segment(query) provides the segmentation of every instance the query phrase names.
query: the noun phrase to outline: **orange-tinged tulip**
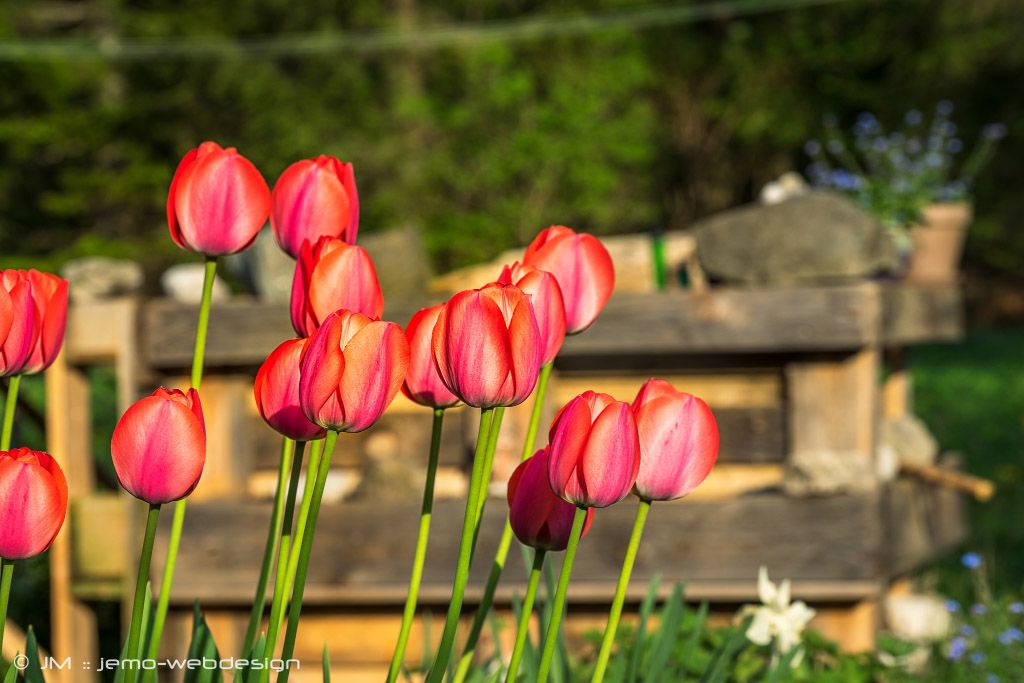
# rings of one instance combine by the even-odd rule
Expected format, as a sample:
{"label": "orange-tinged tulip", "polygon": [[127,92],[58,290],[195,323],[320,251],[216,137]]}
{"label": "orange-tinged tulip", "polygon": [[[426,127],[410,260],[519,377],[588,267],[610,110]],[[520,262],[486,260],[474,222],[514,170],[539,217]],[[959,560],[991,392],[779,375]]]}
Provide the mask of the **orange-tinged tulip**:
{"label": "orange-tinged tulip", "polygon": [[432,343],[435,362],[445,385],[466,404],[481,408],[516,405],[524,401],[532,392],[537,380],[543,352],[543,342],[529,297],[516,286],[493,283],[477,290],[468,290],[454,295],[445,305],[434,328]]}
{"label": "orange-tinged tulip", "polygon": [[159,388],[153,394],[138,401],[128,408],[115,427],[111,444],[112,459],[120,484],[132,495],[150,504],[162,504],[178,500],[189,495],[198,483],[205,465],[206,451],[206,430],[199,396],[194,388],[186,392]]}
{"label": "orange-tinged tulip", "polygon": [[678,391],[667,381],[651,378],[640,390],[633,404],[641,446],[641,465],[635,488],[638,495],[645,500],[672,500],[689,494],[707,477],[716,461],[719,447],[719,433],[713,413],[704,401],[690,394]]}
{"label": "orange-tinged tulip", "polygon": [[24,448],[17,448],[0,453],[0,557],[9,560],[20,560],[38,555],[49,547],[59,531],[65,519],[68,500],[68,487],[61,468],[49,454]]}
{"label": "orange-tinged tulip", "polygon": [[179,164],[170,187],[167,202],[167,219],[171,235],[178,247],[214,257],[239,252],[250,246],[267,220],[271,206],[270,190],[261,174],[249,160],[239,154],[235,148],[222,148],[215,142],[204,142],[197,148],[189,151]]}
{"label": "orange-tinged tulip", "polygon": [[304,241],[315,245],[323,236],[340,238],[349,243],[355,243],[358,230],[359,204],[352,165],[330,156],[321,155],[316,158],[299,161],[288,167],[282,174],[275,185],[272,194],[271,225],[277,242],[282,249],[294,258],[298,258]]}
{"label": "orange-tinged tulip", "polygon": [[[521,463],[511,476],[508,485],[509,522],[517,538],[524,544],[539,549],[555,551],[565,550],[568,544],[576,507],[554,495],[548,480],[549,449],[545,448]],[[582,535],[586,535],[593,518],[593,509],[588,509]]]}
{"label": "orange-tinged tulip", "polygon": [[575,334],[589,327],[604,307],[613,292],[615,276],[613,262],[606,248],[595,236],[585,233],[577,233],[566,226],[552,226],[541,232],[528,247],[524,255],[523,264],[549,272],[558,280],[564,302],[568,334]]}
{"label": "orange-tinged tulip", "polygon": [[34,270],[28,270],[28,278],[31,284],[32,296],[35,306],[39,333],[31,355],[23,371],[27,374],[42,372],[53,363],[60,351],[64,338],[67,318],[68,296],[68,281],[55,275]]}
{"label": "orange-tinged tulip", "polygon": [[284,436],[297,441],[306,441],[318,439],[324,436],[324,430],[307,419],[302,411],[299,400],[300,364],[301,357],[309,341],[308,339],[296,339],[283,342],[270,354],[257,373],[254,385],[255,398],[260,414],[271,427]]}
{"label": "orange-tinged tulip", "polygon": [[542,364],[546,364],[554,360],[562,346],[566,333],[566,317],[562,294],[557,281],[551,273],[518,263],[505,267],[498,279],[499,284],[514,284],[530,296],[543,345]]}
{"label": "orange-tinged tulip", "polygon": [[402,391],[411,400],[421,405],[433,408],[446,408],[456,405],[460,399],[450,391],[441,379],[433,357],[432,344],[433,329],[445,304],[440,304],[419,311],[412,317],[405,330],[410,349],[410,361]]}
{"label": "orange-tinged tulip", "polygon": [[24,373],[30,362],[40,336],[40,322],[32,289],[32,281],[27,271],[7,270],[0,272],[0,285],[3,292],[0,296],[0,332],[4,332],[0,349],[0,376],[10,376]]}
{"label": "orange-tinged tulip", "polygon": [[620,501],[628,495],[636,480],[640,466],[640,444],[635,420],[630,404],[616,400],[608,394],[587,391],[573,399],[563,407],[552,424],[549,436],[549,482],[554,493],[564,500],[577,506],[606,507]]}
{"label": "orange-tinged tulip", "polygon": [[305,242],[296,265],[291,297],[291,314],[293,327],[300,336],[311,336],[328,316],[341,309],[360,313],[373,319],[379,319],[383,311],[384,300],[373,262],[366,250],[361,247],[349,244],[339,238],[321,237],[315,245]]}
{"label": "orange-tinged tulip", "polygon": [[404,380],[409,361],[409,347],[404,333],[396,323],[373,320],[362,314],[341,309],[329,316],[312,337],[302,357],[300,367],[300,404],[307,418],[324,428],[344,432],[357,432],[365,430],[378,420],[399,390]]}

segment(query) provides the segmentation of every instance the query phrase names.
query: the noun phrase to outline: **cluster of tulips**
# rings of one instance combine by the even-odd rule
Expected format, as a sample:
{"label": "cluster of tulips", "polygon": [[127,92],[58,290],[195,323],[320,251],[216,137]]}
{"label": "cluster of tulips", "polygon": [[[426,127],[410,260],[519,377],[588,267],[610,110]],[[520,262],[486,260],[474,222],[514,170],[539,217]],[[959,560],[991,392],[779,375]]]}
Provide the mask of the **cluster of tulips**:
{"label": "cluster of tulips", "polygon": [[[293,658],[308,567],[324,489],[339,434],[364,431],[379,419],[399,391],[434,414],[417,546],[402,624],[387,680],[392,683],[402,671],[427,549],[444,411],[461,403],[479,409],[479,426],[449,610],[428,681],[465,680],[514,536],[535,551],[517,636],[505,680],[516,681],[545,554],[565,551],[536,681],[544,683],[549,673],[577,545],[592,523],[595,508],[609,507],[634,493],[639,499],[638,511],[593,680],[601,681],[607,666],[634,559],[651,502],[684,497],[705,479],[717,458],[719,432],[705,402],[655,378],[645,384],[631,404],[587,390],[558,410],[543,448],[535,449],[548,378],[566,335],[580,334],[594,322],[611,295],[615,279],[611,257],[597,238],[558,225],[541,231],[518,261],[495,274],[496,279],[415,314],[406,327],[382,320],[383,296],[370,255],[357,244],[359,205],[352,166],[330,157],[300,161],[286,169],[271,192],[257,169],[236,151],[207,141],[184,157],[171,183],[167,207],[169,229],[176,244],[207,257],[206,279],[197,329],[190,389],[159,389],[129,407],[115,428],[110,451],[122,487],[150,505],[124,659],[154,658],[158,653],[188,497],[200,480],[206,456],[204,420],[200,392],[210,295],[218,257],[247,248],[268,218],[279,246],[297,260],[290,307],[296,338],[281,342],[259,369],[253,390],[261,416],[283,437],[279,478],[250,621],[241,654],[253,663],[245,680],[267,680],[270,660]],[[0,554],[8,561],[43,551],[60,526],[45,520],[63,518],[67,495],[60,472],[47,455],[13,452],[0,454]],[[508,518],[479,607],[454,670],[450,665],[504,410],[532,397],[534,402],[520,464],[508,482]],[[150,559],[162,504],[176,502],[162,580],[148,620]],[[42,314],[40,340],[58,338],[57,324]],[[28,548],[8,540],[21,534],[40,541]],[[57,353],[53,348],[39,353],[40,363]],[[5,342],[2,360],[11,368]],[[29,360],[18,369],[40,367]],[[12,300],[18,287],[5,286]],[[299,494],[303,466],[308,474]]]}

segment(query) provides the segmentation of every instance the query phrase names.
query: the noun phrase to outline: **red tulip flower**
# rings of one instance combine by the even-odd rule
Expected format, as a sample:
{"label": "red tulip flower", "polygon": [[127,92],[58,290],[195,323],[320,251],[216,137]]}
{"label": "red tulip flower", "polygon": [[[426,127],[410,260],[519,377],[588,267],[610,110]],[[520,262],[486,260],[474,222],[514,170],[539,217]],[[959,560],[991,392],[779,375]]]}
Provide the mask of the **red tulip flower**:
{"label": "red tulip flower", "polygon": [[327,317],[336,311],[343,309],[362,314],[372,319],[379,319],[383,312],[384,299],[373,263],[365,249],[347,243],[340,238],[322,237],[314,245],[307,242],[302,247],[294,275],[291,299],[291,314],[293,327],[300,336],[311,336]]}
{"label": "red tulip flower", "polygon": [[309,341],[308,339],[295,339],[283,342],[270,354],[257,373],[254,385],[254,390],[257,406],[262,417],[270,426],[285,437],[298,441],[308,441],[318,439],[324,436],[324,430],[307,419],[302,411],[299,400],[300,366],[301,356]]}
{"label": "red tulip flower", "polygon": [[362,314],[341,309],[328,317],[310,340],[300,363],[300,404],[307,418],[324,428],[344,432],[357,432],[365,430],[377,421],[397,394],[404,380],[409,361],[409,347],[405,335],[399,326],[391,322],[375,321]]}
{"label": "red tulip flower", "polygon": [[[565,550],[568,544],[576,507],[553,494],[548,479],[549,456],[546,447],[521,463],[512,474],[508,484],[509,522],[517,538],[524,544],[539,549],[557,551]],[[593,509],[588,509],[582,535],[586,535],[593,518]]]}
{"label": "red tulip flower", "polygon": [[516,405],[523,402],[532,392],[537,381],[543,352],[543,342],[532,305],[526,295],[517,286],[494,283],[477,290],[467,290],[454,295],[445,305],[434,328],[432,341],[434,358],[444,384],[467,405],[482,408]]}
{"label": "red tulip flower", "polygon": [[648,501],[677,499],[690,493],[707,477],[716,461],[719,447],[719,434],[715,418],[707,404],[699,398],[677,390],[664,380],[650,379],[640,390],[633,404],[641,446],[641,464],[635,487],[638,495]]}
{"label": "red tulip flower", "polygon": [[635,419],[629,404],[616,400],[608,394],[587,391],[573,399],[563,407],[553,422],[549,436],[549,482],[554,493],[564,500],[577,506],[606,507],[620,501],[628,495],[636,480],[640,467],[640,445]]}
{"label": "red tulip flower", "polygon": [[22,560],[38,555],[50,546],[64,522],[68,503],[68,487],[62,470],[49,454],[24,448],[17,448],[0,453],[0,558],[7,560]]}
{"label": "red tulip flower", "polygon": [[137,498],[153,505],[176,501],[189,495],[199,482],[206,459],[206,430],[200,400],[195,388],[185,392],[159,388],[153,394],[138,401],[128,408],[115,427],[111,444],[113,464],[122,487]]}
{"label": "red tulip flower", "polygon": [[0,376],[10,376],[25,373],[36,347],[39,337],[39,320],[33,293],[32,281],[27,271],[7,270],[0,273],[0,330],[0,339],[4,342],[0,346]]}
{"label": "red tulip flower", "polygon": [[333,157],[321,155],[315,159],[302,160],[291,165],[282,174],[275,185],[272,194],[271,225],[278,245],[293,258],[298,258],[304,241],[315,245],[321,237],[338,237],[351,244],[355,243],[358,230],[359,204],[352,164],[344,163]]}
{"label": "red tulip flower", "polygon": [[64,338],[67,318],[68,296],[68,281],[53,274],[30,270],[28,276],[32,290],[32,296],[35,306],[39,334],[31,355],[23,371],[24,373],[31,374],[42,372],[53,363],[60,351]]}
{"label": "red tulip flower", "polygon": [[501,284],[514,284],[530,296],[544,348],[542,356],[542,365],[552,362],[560,350],[566,334],[566,314],[561,291],[557,281],[551,273],[528,266],[522,265],[517,262],[510,266],[505,266],[497,281]]}
{"label": "red tulip flower", "polygon": [[590,326],[604,307],[612,293],[615,278],[613,262],[607,250],[597,238],[587,233],[578,233],[564,226],[552,226],[541,232],[528,247],[524,255],[523,264],[549,272],[558,280],[564,302],[568,334],[578,333]]}
{"label": "red tulip flower", "polygon": [[204,142],[199,147],[188,152],[179,164],[170,187],[167,203],[167,218],[171,235],[178,247],[214,257],[239,252],[250,246],[267,220],[271,206],[270,190],[257,168],[234,148],[225,149],[213,142]]}
{"label": "red tulip flower", "polygon": [[410,350],[409,364],[402,390],[409,399],[421,405],[433,408],[446,408],[454,406],[459,402],[459,398],[452,393],[442,381],[433,357],[432,344],[433,329],[440,314],[444,307],[444,303],[418,311],[410,320],[405,331]]}

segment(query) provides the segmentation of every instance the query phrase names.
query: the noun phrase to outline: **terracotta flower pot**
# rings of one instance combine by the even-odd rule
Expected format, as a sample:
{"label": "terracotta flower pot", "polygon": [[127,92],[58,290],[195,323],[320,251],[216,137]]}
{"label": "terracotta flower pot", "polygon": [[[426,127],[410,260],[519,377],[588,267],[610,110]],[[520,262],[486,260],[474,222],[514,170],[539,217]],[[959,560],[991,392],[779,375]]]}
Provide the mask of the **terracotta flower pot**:
{"label": "terracotta flower pot", "polygon": [[969,225],[973,217],[972,206],[966,202],[930,204],[922,209],[922,222],[910,227],[912,251],[906,279],[913,282],[933,284],[948,284],[958,281],[959,266]]}

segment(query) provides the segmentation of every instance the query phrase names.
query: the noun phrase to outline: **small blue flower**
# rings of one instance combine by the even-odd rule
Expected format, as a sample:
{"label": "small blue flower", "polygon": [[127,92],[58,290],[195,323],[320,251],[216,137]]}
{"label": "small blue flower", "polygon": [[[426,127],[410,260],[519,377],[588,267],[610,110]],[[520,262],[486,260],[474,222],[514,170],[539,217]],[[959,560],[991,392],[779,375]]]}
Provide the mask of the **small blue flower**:
{"label": "small blue flower", "polygon": [[905,147],[906,151],[910,154],[917,154],[921,152],[922,147],[920,141],[916,138],[910,138],[906,143]]}
{"label": "small blue flower", "polygon": [[1013,614],[1019,615],[1024,613],[1024,603],[1020,602],[1013,602],[1008,606],[1008,610]]}
{"label": "small blue flower", "polygon": [[954,613],[959,612],[961,607],[959,603],[955,600],[951,599],[947,599],[944,604],[946,608],[949,612]]}
{"label": "small blue flower", "polygon": [[970,609],[971,614],[976,615],[983,615],[987,613],[987,608],[984,604],[976,603]]}
{"label": "small blue flower", "polygon": [[957,637],[950,641],[948,653],[948,658],[952,661],[959,661],[967,651],[967,641],[961,637]]}
{"label": "small blue flower", "polygon": [[1015,642],[1019,642],[1024,640],[1024,632],[1014,626],[1002,632],[998,637],[999,641],[1004,645],[1009,645]]}
{"label": "small blue flower", "polygon": [[941,116],[947,116],[951,115],[954,108],[953,103],[949,100],[944,99],[938,102],[936,106],[936,112]]}
{"label": "small blue flower", "polygon": [[804,150],[807,155],[811,156],[815,156],[820,153],[822,148],[820,142],[813,139],[806,142],[804,146]]}
{"label": "small blue flower", "polygon": [[922,122],[923,118],[922,114],[919,110],[914,109],[907,111],[904,116],[904,120],[907,125],[914,126],[918,125]]}
{"label": "small blue flower", "polygon": [[948,141],[947,146],[947,151],[952,154],[957,154],[961,152],[963,148],[963,144],[962,141],[956,138],[953,138]]}
{"label": "small blue flower", "polygon": [[938,128],[940,135],[947,137],[951,137],[956,134],[957,130],[957,126],[953,123],[949,121],[943,121]]}
{"label": "small blue flower", "polygon": [[875,116],[868,112],[859,113],[854,125],[858,132],[869,132],[878,129],[878,122]]}
{"label": "small blue flower", "polygon": [[980,567],[982,563],[982,559],[981,555],[975,552],[968,552],[961,557],[961,564],[968,569],[976,569]]}
{"label": "small blue flower", "polygon": [[975,630],[972,626],[968,625],[963,625],[960,630],[960,635],[967,637],[971,637],[975,635]]}
{"label": "small blue flower", "polygon": [[873,150],[877,152],[885,152],[888,148],[889,144],[886,138],[881,136],[874,139],[872,146]]}
{"label": "small blue flower", "polygon": [[985,654],[981,652],[975,652],[970,655],[970,661],[974,664],[980,664],[984,662],[986,658]]}
{"label": "small blue flower", "polygon": [[1000,677],[993,673],[989,673],[986,678],[986,683],[1000,683]]}
{"label": "small blue flower", "polygon": [[992,123],[994,124],[989,124],[984,127],[982,133],[985,138],[992,140],[997,140],[1006,136],[1007,128],[1003,123]]}

